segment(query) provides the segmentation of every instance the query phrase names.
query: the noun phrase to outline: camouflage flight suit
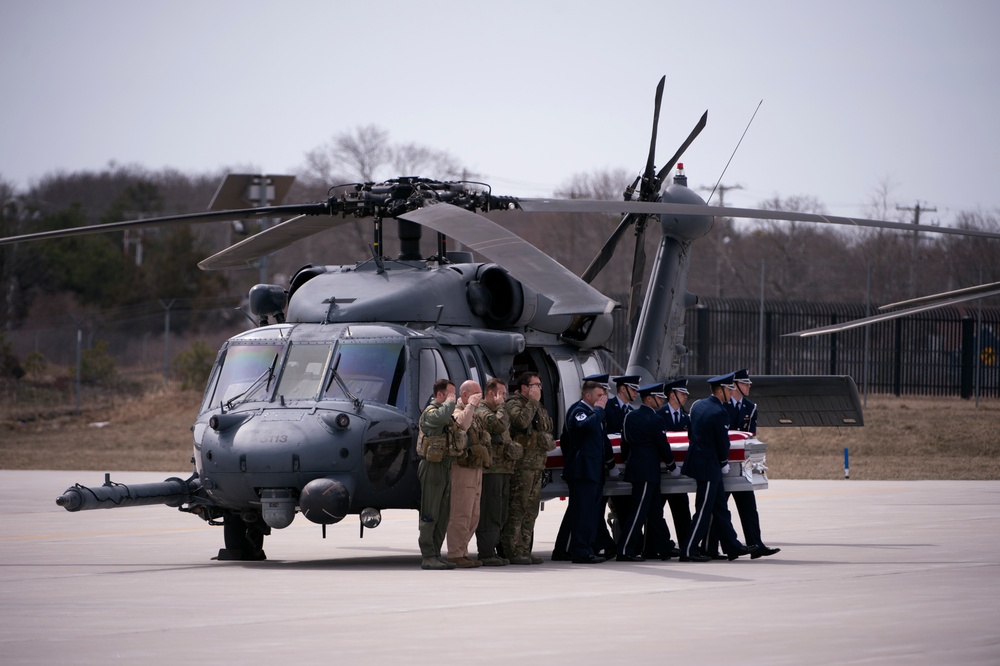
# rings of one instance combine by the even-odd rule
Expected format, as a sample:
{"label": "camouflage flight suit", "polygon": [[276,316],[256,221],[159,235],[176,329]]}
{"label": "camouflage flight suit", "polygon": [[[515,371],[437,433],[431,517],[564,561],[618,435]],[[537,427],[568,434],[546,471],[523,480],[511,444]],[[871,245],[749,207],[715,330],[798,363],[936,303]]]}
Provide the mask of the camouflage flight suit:
{"label": "camouflage flight suit", "polygon": [[548,452],[556,448],[552,435],[553,421],[542,404],[517,392],[505,402],[510,421],[510,430],[512,441],[522,444],[524,455],[515,467],[511,482],[508,516],[501,533],[501,544],[506,556],[512,559],[519,558],[517,563],[527,563],[524,559],[540,563],[541,559],[530,556],[534,525],[539,511],[542,476]]}
{"label": "camouflage flight suit", "polygon": [[484,400],[476,409],[476,418],[489,436],[488,448],[491,460],[490,466],[484,470],[479,524],[476,533],[478,552],[478,558],[488,565],[505,564],[497,556],[497,547],[500,542],[501,530],[505,522],[510,489],[510,480],[516,460],[522,456],[522,446],[511,441],[509,431],[509,420],[503,404],[492,407]]}
{"label": "camouflage flight suit", "polygon": [[431,402],[420,416],[419,426],[421,431],[422,457],[418,465],[418,477],[421,487],[419,531],[418,543],[423,558],[438,558],[445,538],[450,512],[450,475],[454,448],[452,431],[457,429],[452,417],[456,404],[453,399],[443,403]]}

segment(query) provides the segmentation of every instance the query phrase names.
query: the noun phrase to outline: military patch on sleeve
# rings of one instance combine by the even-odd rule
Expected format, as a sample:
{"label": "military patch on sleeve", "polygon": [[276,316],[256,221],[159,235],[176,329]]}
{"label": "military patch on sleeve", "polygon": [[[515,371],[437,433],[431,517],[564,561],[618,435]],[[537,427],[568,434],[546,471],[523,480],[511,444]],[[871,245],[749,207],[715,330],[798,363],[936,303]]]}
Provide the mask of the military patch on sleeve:
{"label": "military patch on sleeve", "polygon": [[582,421],[586,420],[587,416],[588,415],[583,412],[579,412],[575,417],[576,421]]}

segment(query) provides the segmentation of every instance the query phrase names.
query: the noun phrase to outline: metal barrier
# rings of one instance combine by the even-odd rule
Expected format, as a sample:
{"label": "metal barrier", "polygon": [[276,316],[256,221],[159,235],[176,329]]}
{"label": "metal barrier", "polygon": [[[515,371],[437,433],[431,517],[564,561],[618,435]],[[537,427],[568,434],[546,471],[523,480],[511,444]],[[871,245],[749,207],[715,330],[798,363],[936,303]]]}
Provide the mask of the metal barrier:
{"label": "metal barrier", "polygon": [[[707,375],[748,366],[754,374],[829,375],[851,375],[860,389],[877,393],[1000,397],[1000,308],[956,307],[943,308],[835,334],[805,338],[781,337],[787,333],[865,317],[865,304],[778,302],[743,299],[706,298],[687,312],[685,342],[689,353],[680,361],[683,375]],[[629,338],[624,313],[616,311],[616,332],[609,345],[615,360],[623,367],[627,365]]]}

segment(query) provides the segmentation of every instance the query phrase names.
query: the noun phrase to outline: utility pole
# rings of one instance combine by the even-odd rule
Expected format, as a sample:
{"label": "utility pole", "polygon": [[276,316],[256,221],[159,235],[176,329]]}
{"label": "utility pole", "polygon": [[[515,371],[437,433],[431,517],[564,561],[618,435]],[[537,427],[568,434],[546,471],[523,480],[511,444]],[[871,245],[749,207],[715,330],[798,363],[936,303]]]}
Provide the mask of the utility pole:
{"label": "utility pole", "polygon": [[[723,283],[721,269],[722,265],[724,238],[729,225],[724,222],[724,226],[715,234],[714,245],[716,272],[717,297],[723,297],[724,293]],[[719,195],[719,205],[725,208],[725,192],[732,190],[739,190],[744,189],[742,185],[738,185],[728,186],[723,184],[719,184],[714,188],[703,186],[699,187],[700,190],[712,192],[717,191]],[[723,218],[728,221],[730,218]]]}
{"label": "utility pole", "polygon": [[916,295],[915,284],[914,285],[915,266],[917,259],[918,233],[918,229],[920,222],[920,216],[922,212],[937,212],[937,208],[922,208],[918,201],[914,207],[906,207],[896,206],[896,211],[905,211],[913,213],[913,217],[914,231],[912,232],[911,255],[909,263],[909,281],[908,285],[909,291],[908,296],[911,298]]}

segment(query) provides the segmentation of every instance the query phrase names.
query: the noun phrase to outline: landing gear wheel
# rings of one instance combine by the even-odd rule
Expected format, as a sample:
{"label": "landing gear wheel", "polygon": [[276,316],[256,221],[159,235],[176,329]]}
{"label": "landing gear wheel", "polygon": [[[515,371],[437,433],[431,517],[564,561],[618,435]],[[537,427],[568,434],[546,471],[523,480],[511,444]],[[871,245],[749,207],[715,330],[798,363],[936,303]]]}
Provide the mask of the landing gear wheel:
{"label": "landing gear wheel", "polygon": [[266,560],[266,555],[262,549],[265,532],[265,527],[259,520],[248,524],[238,513],[226,513],[223,523],[225,548],[220,549],[217,560],[259,561]]}

